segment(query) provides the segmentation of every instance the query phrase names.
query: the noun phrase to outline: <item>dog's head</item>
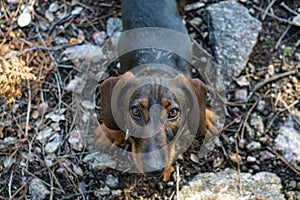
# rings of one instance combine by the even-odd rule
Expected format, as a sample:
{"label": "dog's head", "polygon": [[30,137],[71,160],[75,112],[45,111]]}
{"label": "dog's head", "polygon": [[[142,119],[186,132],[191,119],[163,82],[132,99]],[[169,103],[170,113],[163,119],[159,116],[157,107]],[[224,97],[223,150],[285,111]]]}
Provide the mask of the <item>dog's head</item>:
{"label": "dog's head", "polygon": [[103,131],[109,131],[110,128],[113,131],[119,130],[128,134],[132,145],[133,160],[137,169],[142,173],[151,174],[163,174],[170,168],[175,155],[175,146],[177,139],[180,135],[183,127],[188,127],[189,131],[202,135],[206,135],[205,111],[207,88],[199,79],[190,79],[183,75],[179,75],[174,78],[152,77],[137,77],[129,72],[117,77],[112,77],[104,81],[101,85],[102,117],[104,123],[108,129]]}

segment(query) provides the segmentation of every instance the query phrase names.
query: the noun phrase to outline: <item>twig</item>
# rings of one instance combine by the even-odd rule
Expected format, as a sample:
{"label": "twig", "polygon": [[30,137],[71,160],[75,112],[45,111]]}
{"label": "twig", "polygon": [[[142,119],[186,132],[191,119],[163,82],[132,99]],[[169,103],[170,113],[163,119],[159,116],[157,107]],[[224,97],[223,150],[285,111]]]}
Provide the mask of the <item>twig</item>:
{"label": "twig", "polygon": [[278,110],[274,116],[272,118],[268,124],[264,132],[264,135],[267,131],[268,132],[275,120],[279,115],[280,114],[284,111],[286,110],[284,109],[282,110]]}
{"label": "twig", "polygon": [[299,15],[300,13],[299,13],[292,9],[283,2],[282,1],[280,5],[286,9],[288,11],[295,15]]}
{"label": "twig", "polygon": [[276,19],[279,21],[281,21],[285,23],[292,24],[292,21],[284,19],[285,18],[281,18],[273,14],[265,12],[264,10],[254,5],[253,6],[254,8],[261,12],[266,13],[266,15],[267,15]]}
{"label": "twig", "polygon": [[281,160],[293,171],[298,175],[300,175],[300,172],[296,169],[289,163],[288,162],[287,160],[276,151],[270,147],[267,147],[268,150],[275,154],[276,154],[277,157]]}
{"label": "twig", "polygon": [[265,10],[265,11],[262,17],[262,21],[263,19],[264,21],[267,14],[270,9],[274,4],[276,1],[277,0],[273,0],[267,7]]}
{"label": "twig", "polygon": [[179,170],[179,166],[177,163],[176,168],[176,178],[177,176],[176,185],[176,194],[178,198],[179,190],[180,177]]}
{"label": "twig", "polygon": [[[45,46],[37,46],[29,48],[26,49],[18,53],[17,56],[21,56],[25,54],[30,51],[40,50],[55,51],[65,48],[70,47],[77,45],[79,44],[76,43],[74,44],[67,44],[56,46],[49,47]],[[22,38],[21,41],[23,41]]]}
{"label": "twig", "polygon": [[11,196],[10,200],[16,199],[15,198],[15,197],[26,185],[27,187],[27,183],[25,183],[20,187],[19,187],[15,193]]}
{"label": "twig", "polygon": [[291,28],[291,24],[290,23],[281,35],[277,42],[275,46],[275,49],[277,49],[283,39],[286,35],[290,29]]}
{"label": "twig", "polygon": [[288,106],[286,102],[282,100],[281,100],[286,109],[287,111],[288,109],[288,111],[291,115],[297,124],[300,125],[300,124],[299,120],[292,115],[292,110],[291,112],[290,108],[296,105],[299,101],[299,100],[294,101],[291,105]]}
{"label": "twig", "polygon": [[[62,82],[58,67],[58,65],[55,59],[50,51],[49,50],[47,51],[51,59],[57,68],[57,72],[55,73],[57,73],[60,86],[62,85]],[[47,46],[41,34],[40,34],[38,26],[36,27],[36,31],[41,42],[44,47],[48,47]]]}
{"label": "twig", "polygon": [[241,134],[241,140],[243,140],[245,127],[249,117],[253,110],[261,99],[262,99],[261,95],[252,106],[247,113],[242,127]]}
{"label": "twig", "polygon": [[[28,94],[28,99],[27,112],[26,119],[25,134],[26,139],[28,136],[29,122],[31,107],[31,89],[29,80],[27,80]],[[31,146],[29,146],[29,152],[31,152]]]}
{"label": "twig", "polygon": [[[237,162],[237,166],[238,170],[237,169],[238,173],[239,187],[239,194],[242,195],[242,192],[243,188],[241,175],[240,168],[240,162]],[[235,144],[236,154],[239,155],[239,151],[237,142],[237,138],[235,138]]]}
{"label": "twig", "polygon": [[291,75],[296,74],[298,71],[298,69],[294,69],[296,70],[289,71],[281,74],[279,74],[268,79],[266,79],[262,81],[255,85],[255,86],[247,98],[247,101],[249,101],[249,100],[253,95],[256,91],[265,85],[269,83],[285,77]]}
{"label": "twig", "polygon": [[54,74],[56,79],[58,92],[59,98],[58,96],[59,100],[58,98],[59,102],[59,105],[58,103],[59,110],[61,108],[61,104],[62,100],[61,90],[59,80],[60,80],[58,74],[56,73]]}
{"label": "twig", "polygon": [[8,188],[9,197],[11,200],[12,196],[11,190],[12,184],[13,172],[14,172],[12,169],[10,176]]}

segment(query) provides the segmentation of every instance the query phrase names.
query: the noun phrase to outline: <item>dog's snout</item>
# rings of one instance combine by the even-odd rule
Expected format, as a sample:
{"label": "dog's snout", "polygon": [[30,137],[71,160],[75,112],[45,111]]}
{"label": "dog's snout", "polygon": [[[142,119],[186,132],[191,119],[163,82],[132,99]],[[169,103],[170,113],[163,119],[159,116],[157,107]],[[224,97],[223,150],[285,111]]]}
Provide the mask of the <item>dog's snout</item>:
{"label": "dog's snout", "polygon": [[143,168],[146,173],[152,173],[150,172],[157,173],[164,168],[166,163],[165,162],[165,153],[159,150],[157,150],[149,153],[145,153],[142,157]]}

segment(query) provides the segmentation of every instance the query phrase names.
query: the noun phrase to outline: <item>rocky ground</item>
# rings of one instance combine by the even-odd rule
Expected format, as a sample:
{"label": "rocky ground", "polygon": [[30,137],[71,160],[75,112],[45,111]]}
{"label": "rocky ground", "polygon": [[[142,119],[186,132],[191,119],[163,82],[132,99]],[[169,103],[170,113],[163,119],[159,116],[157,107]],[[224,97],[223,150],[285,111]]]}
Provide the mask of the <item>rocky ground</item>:
{"label": "rocky ground", "polygon": [[[157,199],[172,199],[176,197],[202,199],[300,199],[300,101],[299,69],[300,65],[300,2],[296,0],[258,1],[241,0],[237,2],[244,7],[240,14],[238,8],[222,10],[223,4],[219,4],[221,11],[210,10],[221,0],[206,0],[187,6],[184,16],[190,35],[215,57],[218,68],[230,67],[223,74],[226,81],[226,94],[223,100],[226,107],[224,128],[213,150],[203,159],[199,159],[198,152],[201,146],[201,138],[195,141],[185,154],[174,163],[175,172],[167,183],[158,178],[122,172],[102,166],[112,164],[110,159],[102,160],[102,164],[93,162],[88,156],[89,154],[79,142],[79,135],[75,130],[78,114],[72,105],[74,101],[73,94],[81,83],[77,76],[82,68],[100,61],[104,39],[119,31],[120,1],[29,1],[5,0],[0,2],[0,70],[8,68],[14,71],[13,65],[23,69],[21,77],[16,72],[8,79],[28,78],[33,80],[22,82],[22,97],[13,103],[5,102],[18,97],[19,79],[9,85],[14,90],[9,90],[2,74],[0,76],[1,93],[9,98],[0,98],[0,199]],[[222,17],[233,25],[223,28],[217,25],[217,21],[226,12],[239,13],[235,18],[230,13]],[[107,76],[119,74],[116,62],[109,66]],[[231,60],[240,60],[239,65],[227,61]],[[249,12],[247,19],[240,16]],[[235,46],[226,44],[231,39]],[[91,108],[86,102],[82,107]],[[28,66],[35,77],[30,75]],[[88,44],[83,48],[77,45]],[[246,27],[240,30],[241,25]]]}

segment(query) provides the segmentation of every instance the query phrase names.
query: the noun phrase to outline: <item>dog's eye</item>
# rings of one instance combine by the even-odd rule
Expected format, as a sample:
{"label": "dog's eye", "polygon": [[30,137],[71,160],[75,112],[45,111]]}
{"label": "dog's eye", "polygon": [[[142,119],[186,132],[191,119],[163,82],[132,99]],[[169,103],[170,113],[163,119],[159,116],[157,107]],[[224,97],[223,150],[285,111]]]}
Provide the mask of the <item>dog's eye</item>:
{"label": "dog's eye", "polygon": [[140,112],[141,112],[139,107],[137,106],[133,106],[130,108],[130,112],[133,117],[139,119],[140,117]]}
{"label": "dog's eye", "polygon": [[177,118],[179,116],[180,112],[178,108],[173,108],[169,111],[167,119],[168,117],[169,120],[173,120]]}

